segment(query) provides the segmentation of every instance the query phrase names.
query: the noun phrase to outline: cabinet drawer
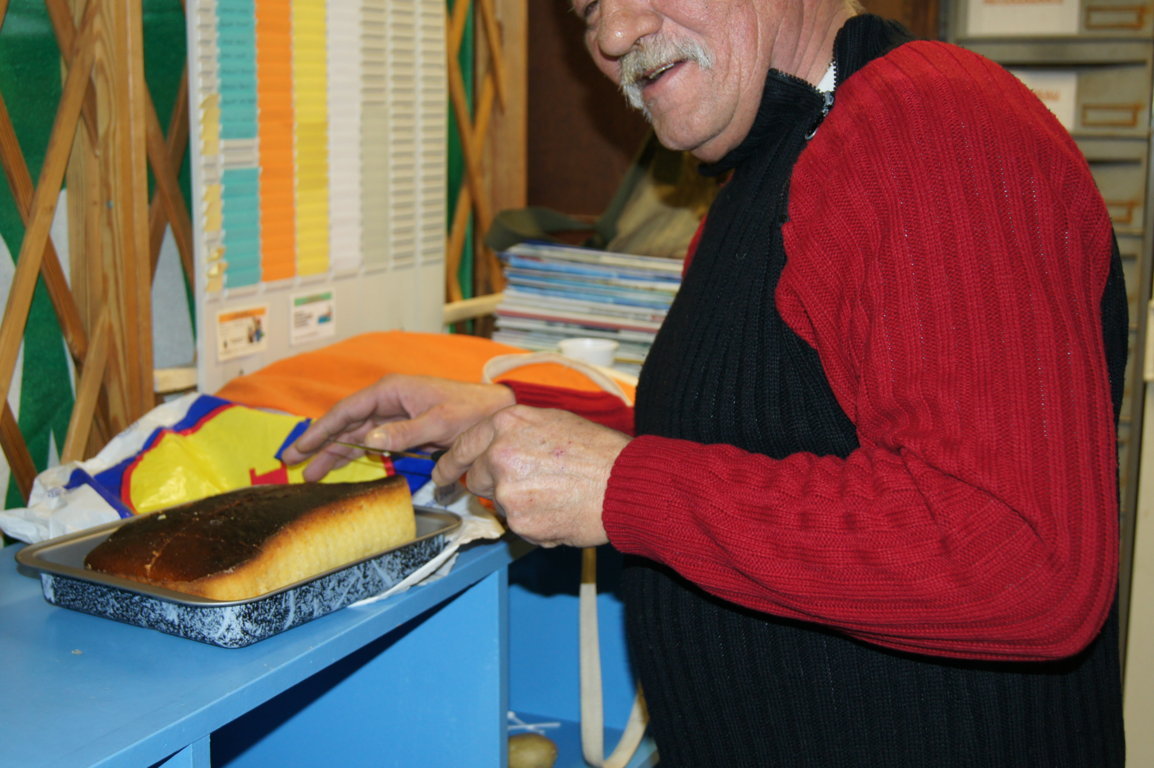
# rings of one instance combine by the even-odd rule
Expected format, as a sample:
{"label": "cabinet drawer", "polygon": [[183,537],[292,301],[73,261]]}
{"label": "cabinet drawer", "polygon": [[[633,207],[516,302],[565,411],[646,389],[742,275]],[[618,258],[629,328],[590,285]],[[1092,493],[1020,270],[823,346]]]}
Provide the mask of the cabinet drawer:
{"label": "cabinet drawer", "polygon": [[1141,233],[1145,220],[1146,186],[1146,160],[1134,161],[1097,161],[1088,158],[1091,172],[1105,201],[1116,230],[1119,235],[1136,235]]}
{"label": "cabinet drawer", "polygon": [[1150,121],[1150,75],[1148,61],[1094,64],[1015,66],[1009,67],[1055,114],[1066,128],[1074,134],[1122,136],[1144,136]]}
{"label": "cabinet drawer", "polygon": [[1117,2],[1117,0],[1082,0],[1079,34],[1119,37],[1131,36],[1138,37],[1148,37],[1154,29],[1154,2]]}
{"label": "cabinet drawer", "polygon": [[1004,0],[962,0],[955,5],[954,21],[961,37],[1048,37],[1077,35],[1091,37],[1130,38],[1148,37],[1154,29],[1154,0],[1054,0],[1050,2],[1008,2]]}

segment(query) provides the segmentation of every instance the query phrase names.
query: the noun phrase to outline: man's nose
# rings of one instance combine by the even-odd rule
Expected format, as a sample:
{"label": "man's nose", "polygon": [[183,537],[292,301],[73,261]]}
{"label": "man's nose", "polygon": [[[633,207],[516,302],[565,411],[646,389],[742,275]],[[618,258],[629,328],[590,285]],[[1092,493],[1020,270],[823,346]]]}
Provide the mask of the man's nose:
{"label": "man's nose", "polygon": [[629,52],[640,39],[657,31],[661,24],[660,14],[652,7],[651,0],[601,0],[600,18],[597,27],[596,43],[604,57],[616,59]]}

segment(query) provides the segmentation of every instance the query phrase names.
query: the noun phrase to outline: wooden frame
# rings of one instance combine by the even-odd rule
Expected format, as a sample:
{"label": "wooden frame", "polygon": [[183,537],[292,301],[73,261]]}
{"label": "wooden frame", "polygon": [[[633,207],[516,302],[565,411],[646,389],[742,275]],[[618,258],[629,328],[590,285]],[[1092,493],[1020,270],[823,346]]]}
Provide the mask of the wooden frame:
{"label": "wooden frame", "polygon": [[[446,245],[446,325],[491,315],[504,286],[503,272],[495,253],[484,244],[482,237],[497,210],[524,207],[526,199],[527,94],[526,78],[528,8],[516,0],[472,0],[478,30],[474,103],[471,110],[466,97],[466,86],[457,60],[471,3],[458,1],[450,12],[448,23],[449,77],[450,102],[459,128],[466,175],[456,194],[456,206]],[[458,275],[465,251],[470,222],[476,235],[473,255],[475,270],[472,298],[467,300]],[[483,334],[490,329],[483,327],[476,329]]]}
{"label": "wooden frame", "polygon": [[[5,104],[0,96],[0,161],[26,227],[13,281],[0,326],[0,393],[5,404],[0,425],[0,443],[20,492],[27,498],[37,470],[7,402],[37,280],[45,282],[76,372],[75,398],[60,462],[79,460],[90,455],[155,405],[152,363],[151,281],[164,232],[171,225],[186,270],[191,270],[191,227],[177,177],[187,142],[187,98],[179,97],[165,139],[144,81],[142,3],[119,0],[44,0],[61,55],[63,87],[44,161],[34,185]],[[66,279],[50,231],[64,179],[68,188],[70,279]],[[151,164],[157,196],[149,202],[147,169]],[[7,12],[7,1],[0,2],[0,24]]]}

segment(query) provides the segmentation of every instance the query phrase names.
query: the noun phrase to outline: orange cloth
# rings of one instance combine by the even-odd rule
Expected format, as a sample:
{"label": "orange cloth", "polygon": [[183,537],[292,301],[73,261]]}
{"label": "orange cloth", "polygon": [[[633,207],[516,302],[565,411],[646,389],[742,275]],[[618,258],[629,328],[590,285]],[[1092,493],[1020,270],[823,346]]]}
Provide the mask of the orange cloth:
{"label": "orange cloth", "polygon": [[[305,417],[319,417],[342,398],[373,383],[388,373],[420,374],[476,382],[481,381],[484,364],[494,356],[526,351],[478,337],[457,334],[388,331],[361,334],[314,351],[300,353],[273,363],[255,372],[238,377],[225,384],[216,394],[230,401],[254,407],[270,408]],[[579,373],[559,365],[539,364],[517,369],[501,378],[598,392],[599,387]]]}

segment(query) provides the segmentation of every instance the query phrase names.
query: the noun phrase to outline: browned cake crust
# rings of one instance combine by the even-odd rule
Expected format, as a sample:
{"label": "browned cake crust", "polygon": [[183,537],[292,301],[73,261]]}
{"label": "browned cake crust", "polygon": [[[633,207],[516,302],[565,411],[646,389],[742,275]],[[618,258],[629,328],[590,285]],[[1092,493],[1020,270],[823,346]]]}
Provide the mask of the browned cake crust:
{"label": "browned cake crust", "polygon": [[402,477],[395,476],[367,482],[267,485],[244,488],[136,518],[123,525],[89,553],[84,562],[91,569],[153,585],[220,600],[240,600],[256,596],[389,549],[415,537],[415,521],[408,484]]}

